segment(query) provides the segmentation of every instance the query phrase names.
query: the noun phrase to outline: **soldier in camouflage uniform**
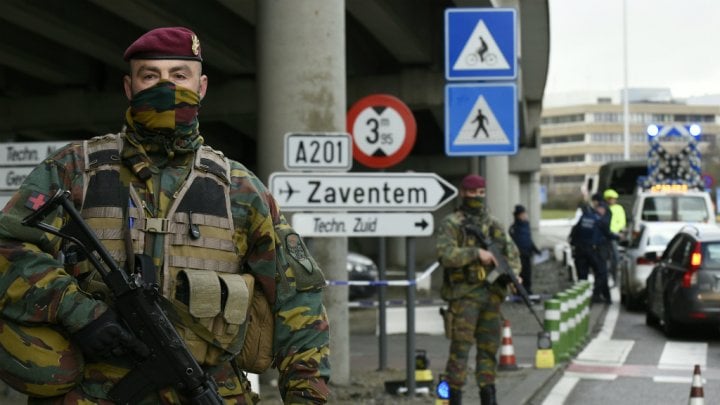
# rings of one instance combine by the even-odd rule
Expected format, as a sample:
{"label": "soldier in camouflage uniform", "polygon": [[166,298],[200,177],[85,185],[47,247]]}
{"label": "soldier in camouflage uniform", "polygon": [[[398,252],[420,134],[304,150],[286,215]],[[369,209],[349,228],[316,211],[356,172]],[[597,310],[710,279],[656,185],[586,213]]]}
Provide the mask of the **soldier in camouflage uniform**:
{"label": "soldier in camouflage uniform", "polygon": [[504,287],[486,282],[485,278],[496,264],[495,258],[490,251],[483,249],[483,243],[465,229],[465,225],[470,224],[478,227],[497,244],[515,273],[519,273],[520,268],[519,253],[514,243],[503,230],[503,226],[488,214],[485,203],[485,178],[471,173],[462,179],[460,194],[462,201],[460,208],[443,219],[437,231],[437,254],[444,271],[444,280],[441,292],[442,298],[450,303],[446,316],[446,326],[451,343],[449,356],[446,367],[446,378],[450,387],[450,405],[461,404],[462,388],[465,384],[468,356],[471,346],[475,343],[477,352],[476,379],[483,405],[495,405],[495,374],[497,362],[496,355],[500,344],[501,330],[500,304],[504,301],[506,292]]}
{"label": "soldier in camouflage uniform", "polygon": [[[29,403],[56,404],[111,404],[108,392],[132,367],[131,353],[139,344],[116,317],[105,286],[87,261],[77,260],[57,237],[23,226],[19,222],[59,189],[69,190],[75,206],[121,266],[135,254],[149,254],[155,265],[158,284],[176,316],[175,325],[192,354],[218,384],[219,392],[228,404],[256,403],[258,399],[250,390],[244,371],[261,372],[271,363],[280,370],[279,387],[285,404],[317,404],[327,402],[329,371],[329,328],[322,300],[323,274],[302,241],[283,218],[277,203],[260,180],[241,164],[204,145],[197,118],[198,107],[207,90],[207,77],[201,74],[201,48],[197,36],[185,27],[152,29],[128,47],[124,57],[130,64],[130,74],[124,78],[125,93],[130,102],[122,132],[64,146],[35,169],[0,214],[0,377],[12,387],[29,395]],[[171,387],[155,387],[142,404],[177,404],[181,400]],[[65,226],[66,217],[58,212],[45,220],[56,226]],[[250,316],[251,310],[264,305],[266,316]],[[245,350],[253,344],[264,347],[256,352],[245,357]],[[255,333],[264,322],[266,335]]]}

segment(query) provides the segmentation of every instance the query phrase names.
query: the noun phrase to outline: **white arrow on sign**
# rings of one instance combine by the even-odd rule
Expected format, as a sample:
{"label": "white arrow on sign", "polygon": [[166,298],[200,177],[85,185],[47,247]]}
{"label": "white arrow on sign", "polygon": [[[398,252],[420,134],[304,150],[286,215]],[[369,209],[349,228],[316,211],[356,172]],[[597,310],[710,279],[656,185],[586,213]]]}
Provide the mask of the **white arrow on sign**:
{"label": "white arrow on sign", "polygon": [[293,215],[292,222],[293,228],[303,236],[322,237],[330,237],[347,236],[351,237],[432,236],[434,227],[433,215],[429,213],[317,213],[298,213]]}
{"label": "white arrow on sign", "polygon": [[287,211],[316,211],[333,210],[356,211],[433,211],[446,203],[457,195],[457,190],[453,185],[434,173],[302,173],[278,172],[271,174],[269,181],[270,189],[282,208]]}

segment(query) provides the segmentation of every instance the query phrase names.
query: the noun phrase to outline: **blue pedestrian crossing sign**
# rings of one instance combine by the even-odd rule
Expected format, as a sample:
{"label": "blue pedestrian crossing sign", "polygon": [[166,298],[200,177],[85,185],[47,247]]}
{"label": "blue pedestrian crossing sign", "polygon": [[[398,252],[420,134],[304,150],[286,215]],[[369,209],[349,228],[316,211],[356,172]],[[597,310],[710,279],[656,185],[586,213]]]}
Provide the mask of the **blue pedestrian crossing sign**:
{"label": "blue pedestrian crossing sign", "polygon": [[517,75],[517,21],[516,10],[511,8],[450,8],[445,11],[445,71],[447,80],[514,80]]}
{"label": "blue pedestrian crossing sign", "polygon": [[517,90],[515,83],[467,83],[447,84],[445,90],[445,145],[446,155],[451,156],[511,155],[517,153],[518,145],[518,113]]}

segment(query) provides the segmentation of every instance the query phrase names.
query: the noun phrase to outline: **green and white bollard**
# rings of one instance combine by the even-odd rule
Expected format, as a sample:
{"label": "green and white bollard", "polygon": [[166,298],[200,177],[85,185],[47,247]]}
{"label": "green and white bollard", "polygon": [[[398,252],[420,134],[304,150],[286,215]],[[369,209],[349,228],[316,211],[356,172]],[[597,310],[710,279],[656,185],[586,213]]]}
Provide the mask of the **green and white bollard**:
{"label": "green and white bollard", "polygon": [[552,348],[555,360],[558,360],[563,350],[560,332],[561,312],[561,302],[556,299],[551,299],[544,302],[545,313],[544,320],[544,328],[550,335],[552,342]]}

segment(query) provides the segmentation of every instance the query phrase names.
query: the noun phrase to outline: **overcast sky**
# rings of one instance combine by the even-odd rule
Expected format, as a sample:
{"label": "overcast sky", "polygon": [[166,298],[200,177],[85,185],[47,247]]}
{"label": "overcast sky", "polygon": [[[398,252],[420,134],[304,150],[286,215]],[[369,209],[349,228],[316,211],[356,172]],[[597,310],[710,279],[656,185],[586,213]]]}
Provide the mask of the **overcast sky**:
{"label": "overcast sky", "polygon": [[[699,96],[709,94],[720,94],[720,0],[627,0],[628,87],[653,87],[670,88],[674,97]],[[578,91],[614,91],[622,89],[623,83],[622,13],[624,0],[549,0],[550,12],[550,59],[546,95]]]}

